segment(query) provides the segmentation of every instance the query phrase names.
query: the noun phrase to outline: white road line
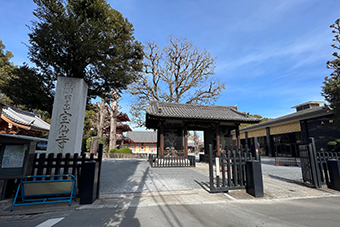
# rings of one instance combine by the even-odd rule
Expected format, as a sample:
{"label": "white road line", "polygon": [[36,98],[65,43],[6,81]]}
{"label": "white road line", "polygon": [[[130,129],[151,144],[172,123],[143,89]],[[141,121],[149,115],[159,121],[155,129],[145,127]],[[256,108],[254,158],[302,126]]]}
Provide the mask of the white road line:
{"label": "white road line", "polygon": [[63,217],[61,218],[56,218],[47,220],[44,222],[36,226],[37,227],[50,227],[56,224],[65,218]]}

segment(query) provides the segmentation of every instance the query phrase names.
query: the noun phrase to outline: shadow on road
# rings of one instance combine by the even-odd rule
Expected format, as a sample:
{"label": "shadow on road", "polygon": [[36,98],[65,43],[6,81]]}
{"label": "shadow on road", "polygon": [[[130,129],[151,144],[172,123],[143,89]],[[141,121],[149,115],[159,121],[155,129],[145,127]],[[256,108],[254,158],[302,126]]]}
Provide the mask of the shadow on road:
{"label": "shadow on road", "polygon": [[274,179],[275,179],[286,182],[291,183],[298,184],[298,185],[310,187],[308,184],[306,184],[303,182],[297,180],[293,180],[291,179],[282,177],[269,174],[268,175],[268,176]]}

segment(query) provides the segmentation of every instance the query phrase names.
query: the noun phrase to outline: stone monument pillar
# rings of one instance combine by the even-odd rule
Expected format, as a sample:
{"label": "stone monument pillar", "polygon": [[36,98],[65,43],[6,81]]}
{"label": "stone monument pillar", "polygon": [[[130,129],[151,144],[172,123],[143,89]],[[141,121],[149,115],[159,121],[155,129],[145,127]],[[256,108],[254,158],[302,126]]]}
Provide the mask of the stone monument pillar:
{"label": "stone monument pillar", "polygon": [[72,154],[81,152],[82,137],[83,133],[84,120],[88,87],[84,80],[80,78],[64,77],[58,77],[56,92],[54,100],[51,123],[48,142],[47,153],[70,153]]}

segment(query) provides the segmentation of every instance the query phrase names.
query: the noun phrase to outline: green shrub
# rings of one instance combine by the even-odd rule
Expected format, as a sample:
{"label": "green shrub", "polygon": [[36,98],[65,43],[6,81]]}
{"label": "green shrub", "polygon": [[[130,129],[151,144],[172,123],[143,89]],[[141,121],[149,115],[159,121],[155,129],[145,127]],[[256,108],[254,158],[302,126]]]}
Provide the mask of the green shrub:
{"label": "green shrub", "polygon": [[110,150],[109,153],[119,153],[132,154],[132,150],[126,147],[119,149],[115,148]]}
{"label": "green shrub", "polygon": [[90,152],[90,148],[92,140],[91,136],[90,139],[89,137],[86,141],[86,151],[89,152]]}
{"label": "green shrub", "polygon": [[109,153],[120,153],[117,151],[120,151],[116,148],[114,148],[110,150]]}
{"label": "green shrub", "polygon": [[123,153],[132,154],[132,150],[127,147],[122,147],[124,148],[119,149],[119,153]]}
{"label": "green shrub", "polygon": [[335,141],[331,141],[327,143],[327,146],[332,148],[337,145],[337,142]]}
{"label": "green shrub", "polygon": [[327,146],[332,150],[330,151],[336,152],[340,152],[340,139],[336,139],[335,141],[329,141],[327,144]]}

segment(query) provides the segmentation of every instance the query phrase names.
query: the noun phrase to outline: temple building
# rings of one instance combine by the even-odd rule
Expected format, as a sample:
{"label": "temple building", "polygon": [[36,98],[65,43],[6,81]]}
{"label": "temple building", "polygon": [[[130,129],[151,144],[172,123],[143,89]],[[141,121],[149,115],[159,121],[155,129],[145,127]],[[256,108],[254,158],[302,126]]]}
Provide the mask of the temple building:
{"label": "temple building", "polygon": [[[217,106],[197,105],[170,103],[151,101],[146,107],[146,127],[149,129],[153,129],[157,130],[157,155],[160,156],[173,155],[184,156],[188,156],[188,130],[204,131],[204,147],[207,148],[212,144],[214,153],[220,155],[225,146],[233,143],[231,131],[236,130],[236,138],[239,138],[239,125],[242,123],[252,124],[257,123],[262,119],[252,117],[245,113],[238,111],[237,106]],[[240,139],[236,140],[236,144],[240,147]],[[208,149],[205,149],[205,154],[208,154]]]}
{"label": "temple building", "polygon": [[[293,107],[297,112],[244,128],[240,129],[240,134],[241,144],[250,146],[255,146],[256,143],[260,147],[261,155],[273,156],[274,157],[280,156],[291,157],[299,157],[299,145],[308,143],[310,138],[314,138],[317,151],[327,151],[327,143],[336,139],[340,139],[340,132],[336,128],[334,122],[334,114],[328,105],[319,106],[322,102],[311,101]],[[236,133],[234,136],[234,140],[236,140]]]}
{"label": "temple building", "polygon": [[156,153],[157,151],[157,132],[151,131],[131,131],[127,132],[126,136],[129,140],[129,141],[126,145],[131,149],[133,153]]}
{"label": "temple building", "polygon": [[[117,146],[121,146],[127,143],[129,143],[129,138],[124,135],[125,131],[126,132],[132,131],[132,130],[129,125],[124,122],[126,122],[130,121],[130,120],[127,114],[125,113],[120,112],[117,117],[116,128],[116,144]],[[110,122],[108,119],[107,122],[104,126],[104,135],[106,138],[108,144],[109,144],[110,134]]]}
{"label": "temple building", "polygon": [[0,122],[0,134],[26,135],[27,136],[40,137],[45,132],[49,132],[50,128],[50,124],[42,120],[40,115],[30,112],[25,111],[6,105],[2,105],[2,110]]}

